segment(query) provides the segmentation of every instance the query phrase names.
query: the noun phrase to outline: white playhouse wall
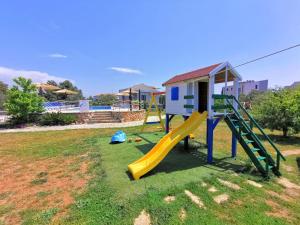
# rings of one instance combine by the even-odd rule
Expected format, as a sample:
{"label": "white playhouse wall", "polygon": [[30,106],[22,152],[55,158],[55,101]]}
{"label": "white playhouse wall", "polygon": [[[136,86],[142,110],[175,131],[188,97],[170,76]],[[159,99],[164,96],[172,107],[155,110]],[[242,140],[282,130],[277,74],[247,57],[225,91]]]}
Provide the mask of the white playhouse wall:
{"label": "white playhouse wall", "polygon": [[[199,93],[198,92],[198,87],[197,83],[191,82],[179,82],[181,83],[176,83],[166,86],[166,113],[170,114],[183,115],[189,116],[193,111],[197,110],[198,107],[197,103],[197,102],[199,102],[194,100],[199,98],[195,94]],[[172,100],[171,97],[171,91],[172,87],[178,87],[179,89],[179,93],[178,100]],[[195,99],[184,99],[184,95],[185,97],[187,95],[194,95],[194,98]],[[183,106],[187,104],[190,105],[194,105],[194,109],[186,108]]]}

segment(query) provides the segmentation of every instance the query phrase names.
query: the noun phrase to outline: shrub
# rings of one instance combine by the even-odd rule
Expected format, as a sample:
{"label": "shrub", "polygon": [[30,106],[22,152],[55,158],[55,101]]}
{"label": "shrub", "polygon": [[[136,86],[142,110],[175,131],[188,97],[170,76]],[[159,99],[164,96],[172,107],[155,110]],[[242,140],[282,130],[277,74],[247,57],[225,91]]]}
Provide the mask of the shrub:
{"label": "shrub", "polygon": [[5,101],[8,87],[7,84],[6,84],[1,81],[0,82],[0,110],[3,110],[4,108],[3,106]]}
{"label": "shrub", "polygon": [[40,125],[44,125],[48,126],[55,125],[66,125],[71,124],[76,122],[76,116],[68,114],[64,114],[59,112],[57,113],[46,113],[41,116],[39,122]]}
{"label": "shrub", "polygon": [[4,106],[8,113],[8,114],[12,116],[12,123],[17,124],[32,122],[34,122],[36,115],[44,111],[43,104],[43,99],[37,93],[37,87],[33,84],[31,79],[27,79],[22,77],[17,77],[19,78],[14,79],[15,85],[11,89],[7,91],[7,97]]}
{"label": "shrub", "polygon": [[258,122],[264,127],[268,128],[272,130],[280,130],[283,132],[283,136],[286,137],[288,136],[288,132],[295,133],[299,132],[300,128],[300,89],[278,89],[269,91],[260,97],[255,100],[253,106],[253,113]]}

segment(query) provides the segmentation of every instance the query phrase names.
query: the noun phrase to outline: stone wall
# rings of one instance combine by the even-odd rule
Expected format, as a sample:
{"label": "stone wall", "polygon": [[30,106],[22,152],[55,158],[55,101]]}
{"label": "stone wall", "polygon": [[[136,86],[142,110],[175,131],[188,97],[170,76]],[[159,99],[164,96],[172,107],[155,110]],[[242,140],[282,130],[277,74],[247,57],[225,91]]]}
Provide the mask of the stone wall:
{"label": "stone wall", "polygon": [[76,123],[81,124],[87,123],[92,116],[93,115],[92,112],[85,112],[83,113],[70,113],[68,114],[76,116]]}
{"label": "stone wall", "polygon": [[139,121],[144,120],[145,114],[145,110],[141,110],[139,111],[135,111],[129,112],[131,111],[123,112],[112,112],[113,117],[118,119],[122,122]]}

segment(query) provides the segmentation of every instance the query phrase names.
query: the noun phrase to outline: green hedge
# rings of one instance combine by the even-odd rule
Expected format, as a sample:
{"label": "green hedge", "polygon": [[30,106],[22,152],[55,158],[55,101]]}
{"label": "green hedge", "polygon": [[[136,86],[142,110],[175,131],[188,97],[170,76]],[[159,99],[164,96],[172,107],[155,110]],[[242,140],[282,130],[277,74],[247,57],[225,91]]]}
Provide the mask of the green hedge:
{"label": "green hedge", "polygon": [[66,125],[71,124],[76,122],[76,117],[75,115],[65,114],[59,112],[57,113],[46,113],[41,116],[39,120],[39,124],[42,125],[50,126],[53,125]]}

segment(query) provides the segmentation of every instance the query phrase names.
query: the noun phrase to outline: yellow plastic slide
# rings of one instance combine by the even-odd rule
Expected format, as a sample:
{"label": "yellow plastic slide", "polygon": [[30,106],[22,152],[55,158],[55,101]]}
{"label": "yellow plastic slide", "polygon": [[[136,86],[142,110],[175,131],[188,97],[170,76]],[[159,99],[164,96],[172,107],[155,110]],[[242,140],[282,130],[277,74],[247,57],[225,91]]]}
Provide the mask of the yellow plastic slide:
{"label": "yellow plastic slide", "polygon": [[199,112],[193,112],[191,116],[181,125],[164,136],[149,152],[138,160],[128,165],[128,169],[132,174],[135,181],[158,165],[173,148],[173,147],[192,132],[205,120],[207,116],[207,112],[203,112],[201,115]]}

